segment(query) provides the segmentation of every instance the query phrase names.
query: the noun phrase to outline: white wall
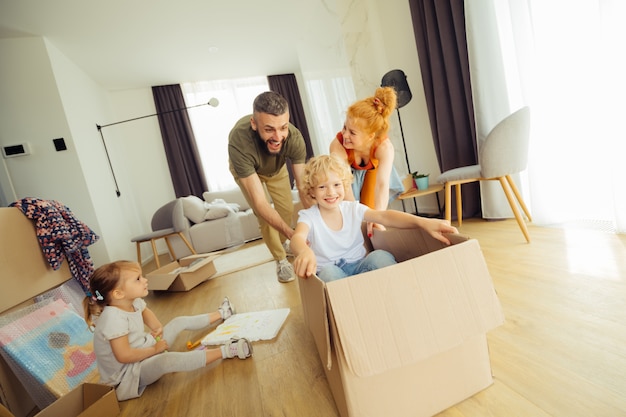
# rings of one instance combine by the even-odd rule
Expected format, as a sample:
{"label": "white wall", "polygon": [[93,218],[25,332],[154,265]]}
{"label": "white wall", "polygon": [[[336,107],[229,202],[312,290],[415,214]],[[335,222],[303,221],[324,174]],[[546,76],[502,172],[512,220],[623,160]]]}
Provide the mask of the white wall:
{"label": "white wall", "polygon": [[[50,43],[41,38],[0,39],[0,104],[4,110],[0,113],[0,145],[10,145],[26,141],[32,144],[33,155],[3,160],[0,166],[0,185],[4,199],[11,201],[28,196],[58,200],[69,206],[75,214],[101,236],[101,241],[89,248],[95,263],[100,264],[115,259],[135,259],[135,246],[129,241],[133,236],[150,231],[150,219],[156,209],[175,197],[164,153],[157,118],[153,117],[102,128],[120,194],[118,198],[100,134],[95,124],[103,125],[155,113],[151,88],[109,92],[100,87]],[[383,6],[369,0],[356,3],[337,0],[311,12],[336,14],[337,28],[328,30],[329,38],[317,46],[304,41],[299,56],[301,71],[295,75],[304,83],[321,75],[328,78],[352,76],[357,99],[371,95],[387,71],[398,68],[406,72],[413,95],[412,101],[400,110],[412,169],[437,175],[438,170],[430,132],[408,4],[389,2]],[[407,172],[397,118],[393,118],[391,137],[396,148],[396,167],[401,174]],[[314,140],[317,120],[310,114],[311,103],[305,88],[301,87],[303,98]],[[436,204],[433,196],[419,200],[420,211],[436,212]],[[69,146],[67,151],[55,152],[51,139],[63,137]],[[340,104],[349,93],[344,91],[332,99]],[[332,126],[330,130],[338,130],[342,126]]]}
{"label": "white wall", "polygon": [[[53,69],[65,112],[73,137],[81,173],[87,184],[87,194],[83,197],[91,199],[94,219],[84,218],[88,224],[98,225],[99,233],[106,249],[106,255],[101,258],[103,262],[113,259],[135,259],[134,245],[129,241],[133,236],[144,233],[146,229],[143,214],[137,212],[137,200],[143,196],[136,192],[135,188],[146,189],[140,181],[146,177],[142,173],[150,169],[142,167],[145,161],[150,159],[154,146],[147,146],[147,150],[137,147],[138,141],[124,139],[126,134],[133,134],[132,125],[128,131],[121,128],[114,132],[115,127],[102,128],[102,137],[96,125],[105,125],[105,121],[115,117],[115,111],[121,107],[111,102],[109,93],[101,88],[51,44],[47,43]],[[114,179],[106,154],[107,150],[115,175]],[[115,178],[120,192],[119,198],[116,192]],[[150,207],[149,221],[154,209]],[[151,104],[148,108],[151,112],[155,106]]]}
{"label": "white wall", "polygon": [[[0,145],[7,145],[23,142],[29,142],[32,154],[5,160],[6,168],[3,184],[7,183],[13,187],[8,198],[13,201],[27,196],[59,201],[68,206],[77,217],[91,227],[97,234],[101,235],[98,219],[95,213],[85,177],[82,170],[74,135],[71,130],[52,66],[52,56],[57,53],[52,49],[50,56],[45,40],[41,38],[22,38],[0,41],[0,54],[2,63],[2,75],[0,83],[3,110],[0,116]],[[89,248],[95,261],[108,259],[103,240]],[[54,138],[64,138],[68,150],[57,152],[53,144]],[[90,100],[98,99],[92,94],[88,94],[83,97]]]}
{"label": "white wall", "polygon": [[[0,115],[0,139],[3,146],[25,142],[29,144],[32,154],[4,160],[10,176],[6,179],[21,197],[29,196],[47,198],[69,194],[69,190],[57,191],[49,187],[50,183],[64,183],[69,180],[71,186],[79,191],[85,189],[84,184],[79,184],[83,177],[73,179],[69,168],[77,163],[76,153],[72,150],[62,154],[55,154],[52,139],[62,137],[71,142],[71,137],[51,68],[44,41],[40,38],[22,38],[10,40],[0,40],[1,65],[0,94],[2,102],[2,111]],[[9,195],[11,201],[15,200],[16,195]]]}
{"label": "white wall", "polygon": [[[102,129],[121,193],[120,200],[128,202],[128,212],[133,214],[128,217],[124,227],[131,232],[131,236],[137,236],[151,231],[150,224],[152,216],[157,209],[169,201],[176,198],[165,154],[157,117],[149,117],[103,128]],[[155,114],[156,110],[151,88],[111,92],[110,99],[114,112],[112,118],[98,122],[101,126],[138,117]],[[149,259],[152,253],[149,245],[145,244],[142,247],[142,259]],[[163,242],[158,242],[159,251],[167,251]],[[114,187],[106,190],[111,195],[115,195]],[[134,259],[136,255],[128,253],[126,259]]]}
{"label": "white wall", "polygon": [[[121,194],[118,198],[97,124],[103,125],[124,118],[153,113],[155,111],[150,89],[112,94],[100,88],[53,45],[41,38],[21,38],[0,41],[1,70],[0,87],[2,108],[7,110],[0,113],[0,145],[10,145],[27,141],[32,151],[31,155],[3,160],[0,169],[0,183],[7,203],[27,196],[60,201],[100,236],[100,240],[88,248],[96,266],[114,259],[136,259],[135,246],[130,240],[133,236],[150,231],[149,221],[155,210],[174,196],[156,119],[136,122],[138,126],[147,125],[149,129],[137,131],[131,123],[102,129]],[[68,149],[60,152],[54,150],[53,138],[64,138]]]}

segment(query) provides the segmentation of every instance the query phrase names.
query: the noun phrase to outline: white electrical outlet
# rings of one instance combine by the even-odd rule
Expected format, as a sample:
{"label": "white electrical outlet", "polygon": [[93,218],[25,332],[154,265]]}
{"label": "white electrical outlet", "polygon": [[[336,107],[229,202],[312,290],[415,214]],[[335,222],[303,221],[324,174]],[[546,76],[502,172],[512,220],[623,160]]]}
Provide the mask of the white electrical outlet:
{"label": "white electrical outlet", "polygon": [[4,158],[8,158],[29,155],[30,153],[30,148],[28,143],[23,143],[21,144],[12,145],[6,146],[2,146],[2,153]]}

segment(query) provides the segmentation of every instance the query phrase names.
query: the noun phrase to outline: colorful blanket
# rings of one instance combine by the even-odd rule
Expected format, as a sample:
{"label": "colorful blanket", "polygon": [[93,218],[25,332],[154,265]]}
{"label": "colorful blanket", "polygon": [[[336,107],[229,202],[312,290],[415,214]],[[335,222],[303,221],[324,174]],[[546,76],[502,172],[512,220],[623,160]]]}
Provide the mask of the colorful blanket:
{"label": "colorful blanket", "polygon": [[69,268],[72,275],[82,286],[85,294],[90,295],[88,281],[94,270],[93,263],[86,247],[96,242],[99,238],[86,224],[76,218],[69,208],[61,203],[53,200],[45,200],[29,197],[9,204],[10,206],[19,208],[26,217],[35,221],[36,234],[45,258],[54,270],[59,270],[63,260],[67,259]]}

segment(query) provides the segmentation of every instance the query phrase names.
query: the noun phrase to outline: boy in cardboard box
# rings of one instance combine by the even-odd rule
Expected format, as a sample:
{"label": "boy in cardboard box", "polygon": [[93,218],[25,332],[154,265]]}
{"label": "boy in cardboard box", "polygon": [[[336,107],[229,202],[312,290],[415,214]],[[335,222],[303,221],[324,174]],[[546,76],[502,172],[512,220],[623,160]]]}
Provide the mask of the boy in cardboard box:
{"label": "boy in cardboard box", "polygon": [[396,260],[391,253],[383,250],[375,250],[367,254],[361,225],[364,221],[397,228],[422,228],[436,239],[446,244],[451,244],[445,234],[457,233],[457,229],[444,220],[425,218],[393,210],[373,210],[357,201],[345,201],[345,189],[351,185],[352,176],[349,166],[335,154],[313,157],[306,163],[303,180],[303,191],[316,202],[312,207],[300,211],[298,221],[291,242],[291,249],[296,257],[294,261],[294,270],[299,277],[306,278],[314,274],[324,281],[328,282],[395,264]]}

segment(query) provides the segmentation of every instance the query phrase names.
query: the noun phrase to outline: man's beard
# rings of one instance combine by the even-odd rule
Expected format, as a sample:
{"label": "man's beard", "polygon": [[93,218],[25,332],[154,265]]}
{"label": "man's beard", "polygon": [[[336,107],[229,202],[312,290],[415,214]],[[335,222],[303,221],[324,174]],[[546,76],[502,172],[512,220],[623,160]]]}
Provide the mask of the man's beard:
{"label": "man's beard", "polygon": [[259,136],[258,140],[261,142],[262,148],[267,154],[272,155],[280,155],[282,152],[284,148],[285,141],[283,140],[280,147],[277,151],[273,151],[270,147],[269,145],[269,141],[264,141]]}
{"label": "man's beard", "polygon": [[281,154],[281,153],[283,149],[283,145],[281,144],[280,148],[276,151],[272,151],[266,142],[266,150],[269,154],[273,155],[277,155]]}

